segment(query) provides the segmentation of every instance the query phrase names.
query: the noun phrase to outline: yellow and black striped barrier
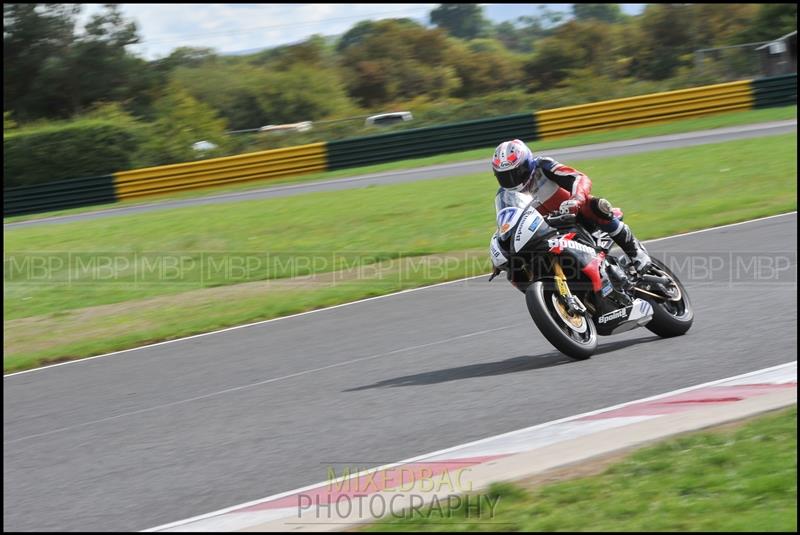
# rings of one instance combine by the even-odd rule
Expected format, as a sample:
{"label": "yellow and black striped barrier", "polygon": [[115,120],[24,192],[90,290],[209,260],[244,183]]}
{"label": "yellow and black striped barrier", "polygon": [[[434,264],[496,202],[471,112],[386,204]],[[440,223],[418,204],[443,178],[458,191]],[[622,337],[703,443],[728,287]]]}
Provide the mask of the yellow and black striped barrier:
{"label": "yellow and black striped barrier", "polygon": [[178,191],[238,183],[249,181],[283,177],[318,171],[327,170],[327,157],[326,142],[300,146],[277,149],[187,163],[175,164],[114,173],[114,183],[117,199],[124,200]]}
{"label": "yellow and black striped barrier", "polygon": [[540,111],[536,113],[538,130],[540,139],[544,139],[586,132],[669,121],[677,119],[752,108],[753,102],[753,91],[749,80],[741,81],[599,102]]}

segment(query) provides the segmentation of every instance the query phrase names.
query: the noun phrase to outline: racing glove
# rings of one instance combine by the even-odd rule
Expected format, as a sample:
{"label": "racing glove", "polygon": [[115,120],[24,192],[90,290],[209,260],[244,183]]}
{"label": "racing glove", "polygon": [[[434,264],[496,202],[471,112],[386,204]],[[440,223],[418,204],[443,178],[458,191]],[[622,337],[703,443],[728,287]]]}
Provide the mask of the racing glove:
{"label": "racing glove", "polygon": [[579,199],[572,198],[562,202],[559,208],[559,213],[562,215],[566,215],[570,214],[575,215],[580,212],[583,205],[583,202]]}

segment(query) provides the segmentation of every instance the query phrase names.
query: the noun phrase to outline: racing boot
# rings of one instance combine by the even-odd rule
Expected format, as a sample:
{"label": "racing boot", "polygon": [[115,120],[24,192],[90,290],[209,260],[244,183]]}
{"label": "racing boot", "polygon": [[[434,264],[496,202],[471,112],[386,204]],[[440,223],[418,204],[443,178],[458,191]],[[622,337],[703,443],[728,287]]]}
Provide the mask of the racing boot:
{"label": "racing boot", "polygon": [[622,223],[617,231],[609,235],[613,240],[626,254],[631,260],[637,271],[641,274],[646,272],[652,263],[649,255],[641,243],[634,237],[633,233],[627,224]]}

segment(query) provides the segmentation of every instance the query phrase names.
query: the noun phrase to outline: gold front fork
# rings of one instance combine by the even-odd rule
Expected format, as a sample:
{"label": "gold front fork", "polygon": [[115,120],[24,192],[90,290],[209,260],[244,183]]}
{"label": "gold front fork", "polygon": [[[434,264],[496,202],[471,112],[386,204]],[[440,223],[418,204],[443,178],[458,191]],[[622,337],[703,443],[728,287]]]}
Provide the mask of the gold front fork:
{"label": "gold front fork", "polygon": [[566,281],[566,277],[560,264],[557,259],[558,258],[552,257],[553,266],[553,270],[555,274],[556,284],[558,291],[562,298],[562,302],[566,305],[570,315],[576,314],[582,314],[586,312],[586,308],[580,300],[572,295],[570,290]]}
{"label": "gold front fork", "polygon": [[566,301],[570,301],[568,299],[571,295],[569,288],[566,282],[566,277],[560,264],[556,258],[552,258],[553,265],[553,269],[555,273],[556,278],[556,282],[559,293]]}

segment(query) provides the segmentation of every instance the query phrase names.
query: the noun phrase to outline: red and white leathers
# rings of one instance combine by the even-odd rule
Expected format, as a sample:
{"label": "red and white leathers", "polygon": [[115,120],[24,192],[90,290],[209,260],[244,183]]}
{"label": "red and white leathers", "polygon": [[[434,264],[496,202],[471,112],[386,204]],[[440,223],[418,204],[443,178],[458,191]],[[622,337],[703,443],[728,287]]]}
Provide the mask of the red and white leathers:
{"label": "red and white leathers", "polygon": [[619,219],[622,215],[619,210],[612,211],[608,210],[608,203],[601,203],[591,195],[592,182],[587,175],[573,168],[560,163],[551,158],[545,157],[531,157],[530,161],[531,175],[528,181],[519,189],[531,195],[538,211],[544,215],[559,211],[563,207],[565,212],[568,206],[572,212],[577,214],[584,222],[588,221],[610,233],[616,231],[620,225]]}
{"label": "red and white leathers", "polygon": [[569,199],[577,202],[574,212],[597,224],[609,223],[610,217],[601,218],[589,208],[591,197],[592,182],[585,174],[573,168],[560,163],[551,158],[545,157],[535,157],[532,163],[533,173],[524,190],[528,192],[533,198],[538,210],[545,215],[559,210],[562,204]]}
{"label": "red and white leathers", "polygon": [[650,263],[650,259],[645,249],[634,236],[629,227],[623,223],[621,210],[611,207],[609,201],[591,196],[592,183],[588,176],[573,168],[560,163],[550,157],[535,157],[528,151],[527,167],[531,170],[530,178],[516,189],[526,192],[532,196],[538,211],[544,215],[559,211],[577,213],[579,222],[593,224],[607,233],[626,253],[633,261],[637,269],[645,270]]}

